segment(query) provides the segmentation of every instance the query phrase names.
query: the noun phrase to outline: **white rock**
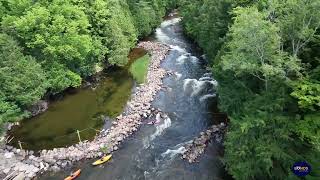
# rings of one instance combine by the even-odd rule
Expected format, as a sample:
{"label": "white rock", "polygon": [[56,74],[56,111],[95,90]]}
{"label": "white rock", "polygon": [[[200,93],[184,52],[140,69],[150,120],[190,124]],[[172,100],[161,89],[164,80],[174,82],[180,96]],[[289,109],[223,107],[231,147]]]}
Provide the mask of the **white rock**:
{"label": "white rock", "polygon": [[4,175],[5,174],[8,174],[9,173],[11,169],[9,168],[7,168],[3,170]]}
{"label": "white rock", "polygon": [[161,121],[161,117],[160,113],[157,113],[156,118],[157,121]]}
{"label": "white rock", "polygon": [[14,153],[12,152],[8,152],[4,154],[4,157],[7,159],[9,159],[13,157],[14,155]]}
{"label": "white rock", "polygon": [[40,171],[40,169],[36,167],[35,167],[31,170],[35,173],[36,173]]}
{"label": "white rock", "polygon": [[26,175],[25,174],[21,172],[21,173],[16,176],[13,180],[25,180],[26,179]]}
{"label": "white rock", "polygon": [[40,162],[40,169],[44,169],[45,167],[43,163],[44,162]]}
{"label": "white rock", "polygon": [[28,173],[27,177],[32,178],[35,176],[35,173],[31,172],[29,173]]}

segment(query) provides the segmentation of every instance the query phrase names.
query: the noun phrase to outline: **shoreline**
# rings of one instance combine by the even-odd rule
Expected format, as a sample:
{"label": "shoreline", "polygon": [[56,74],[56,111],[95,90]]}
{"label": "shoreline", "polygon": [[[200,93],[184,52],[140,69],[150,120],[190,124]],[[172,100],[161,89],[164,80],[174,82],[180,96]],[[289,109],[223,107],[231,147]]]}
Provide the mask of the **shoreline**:
{"label": "shoreline", "polygon": [[137,47],[146,49],[151,56],[151,60],[148,69],[146,83],[135,88],[135,90],[127,104],[124,112],[116,118],[117,120],[112,124],[111,128],[106,130],[104,128],[96,138],[92,141],[84,141],[74,145],[64,148],[56,148],[52,150],[41,150],[39,156],[34,156],[34,151],[23,150],[17,149],[11,146],[6,145],[0,148],[0,178],[11,177],[23,177],[26,179],[32,179],[38,174],[40,174],[46,171],[58,171],[65,167],[70,166],[75,162],[85,159],[90,159],[99,157],[104,154],[108,154],[119,149],[119,146],[122,141],[137,131],[145,117],[154,116],[154,110],[151,106],[154,97],[162,87],[162,79],[167,75],[167,71],[160,67],[161,61],[163,61],[170,50],[169,46],[161,43],[148,41],[138,43]]}

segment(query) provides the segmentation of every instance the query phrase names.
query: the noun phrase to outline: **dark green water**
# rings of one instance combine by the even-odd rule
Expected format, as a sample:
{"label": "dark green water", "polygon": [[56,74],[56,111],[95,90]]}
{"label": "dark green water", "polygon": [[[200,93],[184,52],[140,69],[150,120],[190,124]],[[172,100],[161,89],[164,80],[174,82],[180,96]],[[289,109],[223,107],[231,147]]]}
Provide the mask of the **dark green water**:
{"label": "dark green water", "polygon": [[[128,70],[129,67],[106,72],[101,75],[101,79],[98,84],[92,87],[75,89],[73,92],[66,93],[62,99],[50,103],[49,108],[45,113],[32,118],[23,120],[19,126],[14,127],[9,133],[10,136],[15,136],[11,144],[17,147],[18,141],[21,141],[24,149],[30,149],[34,150],[45,149],[68,146],[78,142],[77,130],[81,131],[80,134],[82,140],[91,140],[95,135],[97,131],[95,129],[99,130],[104,124],[105,117],[109,117],[113,118],[122,113],[124,107],[130,96],[134,81]],[[139,49],[135,49],[129,54],[130,64],[136,59],[146,54],[146,51]]]}

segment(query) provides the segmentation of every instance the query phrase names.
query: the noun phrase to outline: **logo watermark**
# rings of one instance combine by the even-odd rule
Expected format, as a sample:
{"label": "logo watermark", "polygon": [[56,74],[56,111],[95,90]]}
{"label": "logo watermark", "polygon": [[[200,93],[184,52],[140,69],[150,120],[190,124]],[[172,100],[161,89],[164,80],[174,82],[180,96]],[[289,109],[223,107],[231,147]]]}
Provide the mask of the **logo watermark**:
{"label": "logo watermark", "polygon": [[306,176],[310,173],[312,169],[310,165],[306,162],[305,161],[301,162],[297,162],[292,166],[292,170],[294,174],[300,177],[302,177]]}

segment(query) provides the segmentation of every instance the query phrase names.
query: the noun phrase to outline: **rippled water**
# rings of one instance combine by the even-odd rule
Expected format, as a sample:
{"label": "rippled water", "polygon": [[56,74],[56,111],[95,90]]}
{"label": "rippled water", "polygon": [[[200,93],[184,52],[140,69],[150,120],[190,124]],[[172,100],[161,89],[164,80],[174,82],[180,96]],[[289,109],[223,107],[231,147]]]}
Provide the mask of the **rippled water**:
{"label": "rippled water", "polygon": [[[79,162],[73,169],[81,168],[84,171],[78,179],[89,180],[103,180],[107,179],[118,180],[200,180],[229,179],[225,172],[222,164],[220,160],[222,153],[222,145],[217,143],[211,143],[198,163],[190,164],[180,158],[180,154],[185,151],[183,145],[189,142],[210,125],[223,120],[215,115],[216,109],[215,88],[217,83],[205,69],[205,62],[194,49],[192,43],[188,42],[184,36],[181,27],[179,18],[174,18],[169,20],[164,21],[156,31],[155,35],[155,39],[160,42],[169,44],[173,49],[162,64],[165,69],[173,71],[173,75],[164,79],[165,90],[159,92],[153,104],[157,108],[168,114],[169,117],[164,120],[158,125],[143,125],[138,132],[124,142],[118,151],[114,153],[111,161],[103,166],[99,167],[90,167],[90,161]],[[61,179],[67,175],[71,170],[69,169],[62,173],[49,173],[39,179],[45,180],[56,179]]]}

